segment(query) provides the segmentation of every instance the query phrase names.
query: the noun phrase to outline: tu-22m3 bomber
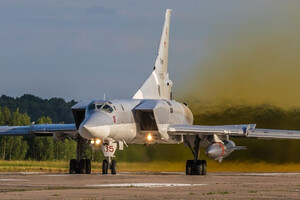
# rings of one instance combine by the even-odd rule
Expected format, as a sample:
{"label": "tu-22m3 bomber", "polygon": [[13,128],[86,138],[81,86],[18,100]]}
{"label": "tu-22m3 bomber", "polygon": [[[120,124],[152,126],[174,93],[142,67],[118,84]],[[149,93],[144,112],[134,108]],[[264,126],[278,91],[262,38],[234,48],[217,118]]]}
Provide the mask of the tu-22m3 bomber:
{"label": "tu-22m3 bomber", "polygon": [[0,135],[4,136],[51,136],[55,139],[74,138],[77,142],[77,158],[70,161],[69,172],[72,174],[82,173],[80,174],[91,173],[91,159],[83,159],[84,149],[85,145],[100,145],[105,158],[102,164],[102,174],[110,173],[117,174],[116,163],[114,156],[115,150],[123,150],[127,145],[134,144],[175,144],[184,143],[191,151],[193,155],[193,160],[186,160],[186,175],[206,175],[207,167],[206,160],[200,159],[199,152],[200,148],[205,148],[206,156],[220,162],[231,153],[236,150],[243,149],[245,147],[236,146],[234,142],[229,139],[232,135],[234,137],[257,138],[300,139],[300,131],[261,129],[256,129],[254,124],[209,126],[193,125],[193,114],[187,105],[172,99],[172,94],[171,89],[173,84],[169,77],[168,70],[168,57],[170,24],[171,10],[167,9],[157,56],[153,70],[149,77],[135,94],[132,99],[122,100],[103,100],[83,101],[76,104],[71,108],[74,120],[74,124],[34,124],[27,126],[0,126]]}

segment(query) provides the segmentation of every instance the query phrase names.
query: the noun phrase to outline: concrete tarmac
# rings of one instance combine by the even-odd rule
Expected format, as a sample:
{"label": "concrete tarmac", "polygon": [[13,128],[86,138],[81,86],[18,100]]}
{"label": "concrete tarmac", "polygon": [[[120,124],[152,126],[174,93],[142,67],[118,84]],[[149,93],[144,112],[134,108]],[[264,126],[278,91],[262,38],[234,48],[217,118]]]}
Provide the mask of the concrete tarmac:
{"label": "concrete tarmac", "polygon": [[0,199],[89,199],[93,200],[100,199],[198,199],[296,199],[300,199],[300,173],[209,173],[205,176],[187,176],[182,173],[162,173],[122,173],[115,175],[92,174],[88,175],[53,174],[43,173],[0,173]]}

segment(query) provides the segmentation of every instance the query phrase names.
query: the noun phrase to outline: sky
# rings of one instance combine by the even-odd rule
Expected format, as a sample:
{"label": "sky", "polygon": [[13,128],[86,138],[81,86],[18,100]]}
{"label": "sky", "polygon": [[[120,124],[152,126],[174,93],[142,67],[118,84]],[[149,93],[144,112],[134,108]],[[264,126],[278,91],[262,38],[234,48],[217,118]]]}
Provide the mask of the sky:
{"label": "sky", "polygon": [[109,99],[131,98],[150,74],[155,61],[166,8],[172,8],[170,34],[169,71],[173,84],[174,97],[181,99],[186,97],[210,101],[227,100],[231,101],[269,102],[283,106],[300,106],[300,81],[299,76],[300,30],[300,1],[262,0],[242,1],[238,0],[216,1],[191,0],[187,1],[172,0],[168,1],[154,0],[150,1],[130,0],[102,0],[63,0],[42,1],[38,0],[1,0],[0,5],[0,94],[16,97],[26,94],[33,94],[43,98],[62,97],[67,100],[102,99],[104,94]]}

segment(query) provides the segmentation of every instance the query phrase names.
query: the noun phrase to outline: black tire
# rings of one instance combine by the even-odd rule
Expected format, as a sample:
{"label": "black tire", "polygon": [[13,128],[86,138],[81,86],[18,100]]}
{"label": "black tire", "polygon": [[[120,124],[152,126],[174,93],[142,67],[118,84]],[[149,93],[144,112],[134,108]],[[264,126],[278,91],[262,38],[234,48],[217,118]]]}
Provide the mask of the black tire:
{"label": "black tire", "polygon": [[112,160],[111,167],[111,174],[115,175],[116,173],[116,167],[117,163],[116,160]]}
{"label": "black tire", "polygon": [[81,159],[79,163],[79,173],[81,174],[85,174],[86,172],[86,163],[85,159]]}
{"label": "black tire", "polygon": [[195,168],[194,173],[195,171],[195,175],[202,175],[203,167],[202,162],[203,164],[202,160],[197,160],[195,167],[194,165]]}
{"label": "black tire", "polygon": [[70,161],[69,170],[69,174],[76,174],[77,163],[76,159],[71,159]]}
{"label": "black tire", "polygon": [[102,174],[107,174],[108,172],[108,162],[105,158],[105,160],[103,160],[102,165]]}
{"label": "black tire", "polygon": [[206,160],[202,160],[202,175],[206,175],[207,173],[207,164]]}
{"label": "black tire", "polygon": [[86,174],[91,174],[91,160],[89,159],[87,159],[85,160],[86,164]]}
{"label": "black tire", "polygon": [[193,160],[187,160],[186,163],[186,175],[192,175],[192,166]]}

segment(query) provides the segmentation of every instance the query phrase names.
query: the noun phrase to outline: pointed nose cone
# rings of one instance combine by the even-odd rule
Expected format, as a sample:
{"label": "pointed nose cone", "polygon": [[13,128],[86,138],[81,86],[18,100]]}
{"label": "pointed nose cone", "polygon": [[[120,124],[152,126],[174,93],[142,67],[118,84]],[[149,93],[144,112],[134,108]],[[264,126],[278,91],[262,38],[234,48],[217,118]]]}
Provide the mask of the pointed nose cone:
{"label": "pointed nose cone", "polygon": [[[91,139],[95,138],[104,139],[108,137],[110,133],[109,123],[108,122],[107,117],[109,117],[105,115],[101,115],[97,114],[99,115],[92,115],[83,121],[79,128],[79,133],[83,138],[87,139]],[[104,123],[105,121],[105,125]]]}
{"label": "pointed nose cone", "polygon": [[96,138],[103,139],[107,138],[110,132],[110,130],[108,126],[107,125],[95,126],[91,126],[81,125],[79,129],[79,132],[82,137],[88,139]]}

